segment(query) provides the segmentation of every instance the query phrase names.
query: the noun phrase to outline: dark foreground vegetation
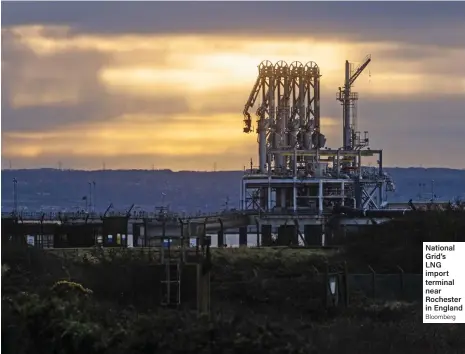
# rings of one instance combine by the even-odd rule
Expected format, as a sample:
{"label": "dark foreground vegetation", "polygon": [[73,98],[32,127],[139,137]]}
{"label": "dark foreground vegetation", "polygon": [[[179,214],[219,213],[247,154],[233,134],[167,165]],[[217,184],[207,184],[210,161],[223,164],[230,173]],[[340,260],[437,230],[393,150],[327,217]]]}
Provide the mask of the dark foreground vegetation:
{"label": "dark foreground vegetation", "polygon": [[458,212],[429,212],[410,215],[404,219],[378,226],[366,233],[355,236],[343,251],[329,252],[302,250],[213,250],[211,316],[198,316],[195,312],[160,309],[152,298],[158,286],[144,269],[152,262],[148,256],[126,251],[100,256],[90,253],[75,259],[68,260],[30,248],[2,244],[2,353],[74,353],[78,354],[105,353],[239,353],[243,354],[280,353],[368,353],[463,353],[465,346],[465,330],[458,325],[423,325],[421,304],[398,302],[385,303],[372,301],[363,297],[352,297],[349,308],[324,308],[321,299],[321,284],[317,275],[329,265],[334,270],[346,262],[353,271],[366,272],[368,264],[379,272],[388,272],[400,265],[405,272],[422,272],[422,241],[461,241],[465,234],[465,215]]}

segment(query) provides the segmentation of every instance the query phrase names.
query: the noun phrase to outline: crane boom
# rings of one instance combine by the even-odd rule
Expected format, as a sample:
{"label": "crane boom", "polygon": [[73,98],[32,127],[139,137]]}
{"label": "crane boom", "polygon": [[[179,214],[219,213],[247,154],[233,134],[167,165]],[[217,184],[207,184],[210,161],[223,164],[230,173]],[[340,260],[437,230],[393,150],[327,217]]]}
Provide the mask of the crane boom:
{"label": "crane boom", "polygon": [[368,65],[371,61],[371,56],[370,54],[366,56],[361,64],[357,67],[355,71],[351,76],[349,80],[349,85],[351,86],[353,85],[355,81],[363,71]]}

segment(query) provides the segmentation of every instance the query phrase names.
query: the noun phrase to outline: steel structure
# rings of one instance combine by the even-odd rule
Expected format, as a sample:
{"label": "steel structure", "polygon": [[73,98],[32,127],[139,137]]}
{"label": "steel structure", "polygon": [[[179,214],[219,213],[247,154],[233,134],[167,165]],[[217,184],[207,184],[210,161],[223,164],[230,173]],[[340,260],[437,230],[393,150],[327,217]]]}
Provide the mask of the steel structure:
{"label": "steel structure", "polygon": [[[256,105],[259,96],[261,100],[256,111],[259,158],[259,166],[255,167],[251,164],[250,169],[245,172],[241,186],[241,210],[246,211],[256,211],[260,218],[281,215],[283,219],[290,214],[296,216],[309,215],[318,216],[331,213],[334,206],[340,205],[358,209],[380,209],[386,205],[386,191],[393,190],[394,186],[390,178],[383,170],[382,163],[383,155],[382,150],[371,150],[368,146],[368,136],[361,140],[352,119],[356,114],[354,108],[358,95],[350,90],[357,78],[370,62],[372,57],[367,56],[363,63],[353,71],[346,60],[346,77],[344,89],[340,88],[337,98],[343,103],[343,147],[336,149],[325,148],[326,139],[320,130],[320,71],[318,65],[310,61],[305,65],[294,61],[290,66],[282,60],[273,65],[270,61],[263,61],[258,68],[259,73],[244,109],[244,133],[254,132],[250,110]],[[367,167],[363,165],[363,159],[372,156],[377,158],[377,167]]]}
{"label": "steel structure", "polygon": [[345,80],[343,88],[339,87],[339,91],[337,93],[337,100],[341,102],[343,107],[343,149],[350,150],[359,149],[368,146],[369,141],[368,138],[368,132],[364,131],[365,135],[362,139],[360,133],[357,129],[357,107],[356,103],[358,100],[358,93],[351,90],[356,80],[368,65],[371,61],[371,55],[367,55],[359,66],[354,69],[353,63],[352,65],[347,59],[345,65]]}
{"label": "steel structure", "polygon": [[253,131],[250,111],[260,96],[260,103],[256,112],[257,118],[257,129],[259,149],[259,169],[263,174],[270,168],[284,171],[292,167],[295,162],[292,156],[283,155],[284,150],[295,149],[309,151],[324,144],[325,138],[319,134],[320,124],[320,72],[316,63],[310,61],[305,65],[299,62],[294,62],[289,65],[285,61],[280,61],[273,65],[270,61],[263,61],[259,66],[259,74],[243,110],[245,127],[243,132],[248,133]]}

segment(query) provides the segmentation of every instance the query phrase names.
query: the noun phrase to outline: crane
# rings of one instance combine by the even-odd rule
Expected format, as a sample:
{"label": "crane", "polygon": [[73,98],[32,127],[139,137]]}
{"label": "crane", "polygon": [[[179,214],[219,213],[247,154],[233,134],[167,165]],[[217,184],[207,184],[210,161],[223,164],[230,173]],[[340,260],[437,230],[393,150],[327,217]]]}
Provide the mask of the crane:
{"label": "crane", "polygon": [[343,148],[346,150],[354,150],[357,146],[362,147],[368,145],[368,138],[365,137],[364,141],[355,142],[356,131],[356,127],[354,123],[351,108],[355,107],[355,103],[358,99],[358,93],[354,92],[351,92],[351,88],[356,80],[371,61],[371,55],[369,54],[364,59],[360,65],[351,73],[350,67],[352,67],[347,59],[345,63],[345,82],[343,88],[339,87],[337,98],[337,100],[341,102],[343,106]]}

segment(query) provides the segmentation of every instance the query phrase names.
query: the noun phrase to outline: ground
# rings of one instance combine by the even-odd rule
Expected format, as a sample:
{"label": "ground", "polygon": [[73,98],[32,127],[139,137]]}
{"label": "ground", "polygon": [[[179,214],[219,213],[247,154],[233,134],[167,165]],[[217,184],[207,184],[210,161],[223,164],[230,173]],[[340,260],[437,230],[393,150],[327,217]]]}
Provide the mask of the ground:
{"label": "ground", "polygon": [[[143,269],[154,263],[153,256],[113,252],[104,257],[92,256],[87,252],[65,259],[34,249],[2,244],[2,352],[7,353],[237,353],[245,354],[274,353],[377,353],[437,353],[443,354],[464,352],[465,338],[459,325],[423,325],[421,304],[398,301],[378,301],[364,297],[351,298],[350,307],[326,308],[322,301],[321,272],[336,271],[345,265],[353,271],[364,269],[370,264],[381,272],[388,272],[400,265],[407,272],[415,272],[422,268],[421,243],[425,240],[458,240],[464,233],[465,218],[459,213],[419,213],[401,221],[397,221],[371,230],[369,235],[357,235],[340,251],[277,249],[250,250],[245,248],[212,251],[212,310],[210,316],[199,316],[194,312],[159,309],[152,300],[156,285]],[[116,267],[132,273],[130,278],[114,271]]]}

